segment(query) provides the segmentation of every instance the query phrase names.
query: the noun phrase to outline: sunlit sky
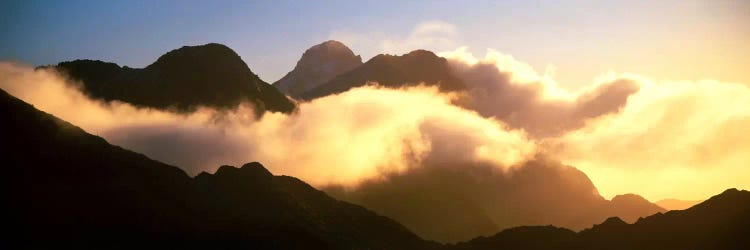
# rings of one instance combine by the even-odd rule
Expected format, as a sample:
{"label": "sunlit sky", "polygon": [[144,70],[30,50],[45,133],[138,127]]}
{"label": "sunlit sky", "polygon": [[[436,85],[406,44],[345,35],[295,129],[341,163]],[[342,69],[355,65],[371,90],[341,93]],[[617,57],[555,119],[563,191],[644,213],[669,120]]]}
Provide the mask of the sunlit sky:
{"label": "sunlit sky", "polygon": [[[419,48],[441,51],[466,46],[476,54],[483,54],[487,48],[492,48],[529,63],[541,72],[554,72],[555,77],[564,87],[575,88],[588,83],[599,74],[609,71],[644,74],[656,79],[693,80],[707,78],[732,82],[750,82],[750,75],[746,70],[750,63],[750,1],[664,1],[463,1],[229,1],[216,4],[203,1],[118,1],[3,1],[0,5],[0,60],[13,60],[35,65],[48,64],[80,58],[99,59],[133,67],[143,67],[154,61],[159,55],[181,46],[217,42],[225,44],[236,50],[255,72],[268,82],[277,80],[293,67],[303,51],[310,46],[329,39],[342,40],[366,60],[379,53],[402,53]],[[441,27],[423,33],[417,31],[420,25],[433,23]]]}

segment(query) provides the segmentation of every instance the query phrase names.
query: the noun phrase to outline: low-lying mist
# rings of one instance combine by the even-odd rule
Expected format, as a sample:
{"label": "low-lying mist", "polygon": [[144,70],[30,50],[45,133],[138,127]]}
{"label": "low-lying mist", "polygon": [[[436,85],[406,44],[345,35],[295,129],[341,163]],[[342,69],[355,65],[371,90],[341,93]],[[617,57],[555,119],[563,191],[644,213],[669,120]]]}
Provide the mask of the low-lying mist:
{"label": "low-lying mist", "polygon": [[88,99],[69,82],[51,70],[7,64],[2,64],[2,89],[42,110],[57,116],[105,138],[112,143],[143,153],[153,158],[182,167],[190,174],[213,170],[223,164],[239,164],[250,161],[259,161],[269,166],[274,173],[295,176],[316,185],[338,184],[353,185],[362,180],[378,178],[384,174],[401,172],[419,166],[426,160],[446,163],[473,162],[491,163],[501,169],[524,160],[536,152],[536,147],[523,131],[509,129],[500,121],[484,118],[471,111],[452,105],[453,95],[439,93],[436,88],[424,87],[393,89],[370,86],[300,104],[295,114],[267,113],[259,118],[254,117],[251,106],[245,105],[233,111],[220,111],[204,108],[190,114],[179,114],[160,110],[137,108],[124,103],[104,103]]}

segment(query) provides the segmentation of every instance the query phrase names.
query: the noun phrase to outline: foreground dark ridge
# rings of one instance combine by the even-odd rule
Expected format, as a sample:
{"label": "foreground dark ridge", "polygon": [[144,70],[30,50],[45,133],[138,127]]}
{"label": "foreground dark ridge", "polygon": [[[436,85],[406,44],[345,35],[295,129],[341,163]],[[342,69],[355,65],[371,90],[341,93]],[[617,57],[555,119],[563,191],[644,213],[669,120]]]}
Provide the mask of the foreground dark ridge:
{"label": "foreground dark ridge", "polygon": [[730,189],[686,210],[676,210],[657,214],[639,219],[636,223],[628,224],[615,216],[589,229],[576,233],[568,229],[549,226],[541,226],[521,227],[505,230],[491,237],[480,237],[473,240],[455,245],[455,249],[747,249],[750,243],[750,192],[745,190]]}
{"label": "foreground dark ridge", "polygon": [[296,178],[284,176],[274,176],[258,163],[249,163],[240,168],[223,166],[213,175],[204,173],[192,178],[179,169],[150,159],[142,155],[108,144],[104,139],[88,134],[79,128],[38,110],[2,91],[0,95],[0,116],[4,117],[2,137],[5,194],[9,226],[8,242],[29,248],[63,247],[104,248],[116,247],[218,248],[235,247],[256,248],[355,249],[415,249],[432,248],[438,244],[424,241],[394,221],[355,205],[333,199]]}
{"label": "foreground dark ridge", "polygon": [[69,77],[82,83],[82,91],[90,97],[106,101],[118,100],[140,106],[181,111],[191,111],[200,106],[205,106],[222,109],[233,108],[245,101],[253,103],[260,115],[266,111],[291,112],[296,106],[273,86],[261,80],[233,50],[223,45],[213,43],[199,46],[186,46],[171,51],[163,55],[150,65],[141,69],[121,67],[114,63],[89,60],[78,60],[60,63],[54,67]]}
{"label": "foreground dark ridge", "polygon": [[223,166],[214,174],[203,173],[192,179],[178,168],[154,161],[142,155],[109,144],[101,138],[88,134],[79,128],[38,110],[0,90],[0,116],[4,117],[1,148],[4,170],[3,189],[7,209],[5,220],[10,229],[1,245],[28,248],[112,248],[161,247],[196,249],[200,248],[351,249],[741,249],[750,243],[750,192],[731,189],[689,209],[650,216],[629,225],[614,217],[590,229],[577,233],[566,229],[551,227],[519,227],[456,245],[443,245],[423,240],[392,220],[378,215],[358,206],[336,200],[293,177],[274,176],[258,163],[250,163],[238,168]]}

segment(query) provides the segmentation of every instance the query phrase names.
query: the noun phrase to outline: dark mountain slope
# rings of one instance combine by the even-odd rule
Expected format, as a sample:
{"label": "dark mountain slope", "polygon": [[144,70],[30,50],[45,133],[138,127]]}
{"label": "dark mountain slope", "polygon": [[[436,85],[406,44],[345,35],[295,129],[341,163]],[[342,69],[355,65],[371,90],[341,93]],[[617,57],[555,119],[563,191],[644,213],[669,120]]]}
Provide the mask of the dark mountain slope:
{"label": "dark mountain slope", "polygon": [[206,106],[218,108],[233,108],[243,101],[248,101],[256,105],[259,115],[265,111],[291,112],[295,105],[276,89],[256,76],[235,52],[224,45],[213,43],[199,46],[185,46],[162,55],[156,62],[142,69],[135,69],[101,61],[79,60],[59,63],[56,68],[66,74],[71,78],[82,82],[82,89],[88,96],[107,101],[119,100],[140,106],[164,109],[171,108],[181,111],[190,111],[199,106]]}
{"label": "dark mountain slope", "polygon": [[[362,183],[355,188],[328,187],[324,190],[338,199],[361,205],[378,213],[393,218],[423,238],[448,243],[467,240],[482,235],[491,235],[501,230],[524,225],[552,225],[578,230],[582,230],[613,216],[628,217],[630,222],[642,217],[666,211],[638,196],[630,195],[618,197],[610,201],[603,198],[591,181],[584,173],[573,167],[541,157],[505,171],[496,171],[495,167],[476,164],[465,164],[458,166],[445,166],[441,163],[431,164],[400,173],[387,175],[380,179]],[[399,202],[394,202],[394,197],[399,197]]]}
{"label": "dark mountain slope", "polygon": [[303,93],[319,86],[337,76],[363,64],[360,56],[356,55],[345,45],[339,41],[330,40],[314,46],[305,51],[293,70],[287,73],[283,78],[272,84],[277,88],[284,93],[295,98],[299,98]]}
{"label": "dark mountain slope", "polygon": [[460,243],[453,247],[460,249],[501,249],[505,247],[523,249],[746,249],[750,244],[750,211],[750,192],[730,189],[702,203],[688,209],[656,214],[639,220],[633,224],[628,224],[617,217],[609,218],[600,224],[576,234],[566,229],[551,227],[523,227],[506,230],[491,237],[480,237],[468,242]]}
{"label": "dark mountain slope", "polygon": [[464,90],[466,87],[459,79],[452,75],[446,58],[439,57],[432,52],[424,50],[417,50],[401,56],[383,55],[383,54],[376,56],[360,66],[340,75],[325,83],[301,95],[303,99],[309,100],[332,94],[344,92],[352,88],[363,86],[369,82],[378,82],[380,85],[388,87],[398,87],[422,84],[438,86],[440,90],[447,91],[451,91]]}
{"label": "dark mountain slope", "polygon": [[580,243],[588,248],[599,249],[606,247],[613,249],[740,249],[750,246],[750,215],[750,192],[744,190],[730,189],[686,210],[669,211],[644,218],[633,224],[615,223],[604,223],[579,233]]}
{"label": "dark mountain slope", "polygon": [[454,245],[453,249],[538,249],[569,249],[573,247],[574,241],[576,236],[575,232],[568,229],[549,226],[523,226],[505,230],[490,237],[479,237],[467,243],[461,243]]}
{"label": "dark mountain slope", "polygon": [[60,247],[103,248],[167,247],[172,248],[236,248],[375,249],[417,249],[437,247],[435,243],[425,242],[392,220],[373,213],[361,207],[336,200],[292,177],[274,176],[258,163],[245,164],[241,169],[223,165],[214,175],[204,173],[193,179],[177,168],[154,161],[144,156],[109,144],[101,138],[88,134],[79,128],[40,111],[0,90],[0,116],[5,117],[1,134],[4,172],[2,184],[6,207],[6,226],[11,229],[1,245],[11,244],[34,248]]}

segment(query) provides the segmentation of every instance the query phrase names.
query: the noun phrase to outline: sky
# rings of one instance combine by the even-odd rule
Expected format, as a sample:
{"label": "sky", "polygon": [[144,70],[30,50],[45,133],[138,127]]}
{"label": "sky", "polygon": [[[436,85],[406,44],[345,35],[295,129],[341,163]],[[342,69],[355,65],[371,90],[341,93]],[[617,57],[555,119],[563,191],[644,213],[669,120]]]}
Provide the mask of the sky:
{"label": "sky", "polygon": [[634,72],[662,80],[696,80],[708,78],[728,82],[750,82],[750,75],[745,71],[750,64],[750,1],[665,1],[345,1],[188,1],[173,2],[169,1],[3,1],[0,5],[0,60],[10,60],[33,65],[54,64],[61,61],[79,59],[97,59],[135,67],[145,67],[167,51],[186,45],[197,45],[212,42],[223,43],[234,49],[263,80],[273,83],[292,69],[304,50],[315,44],[331,39],[341,40],[366,60],[379,53],[401,54],[419,48],[437,51],[450,51],[463,46],[475,54],[482,54],[489,48],[511,55],[528,63],[538,71],[550,74],[564,87],[574,89],[584,86],[604,72]]}

